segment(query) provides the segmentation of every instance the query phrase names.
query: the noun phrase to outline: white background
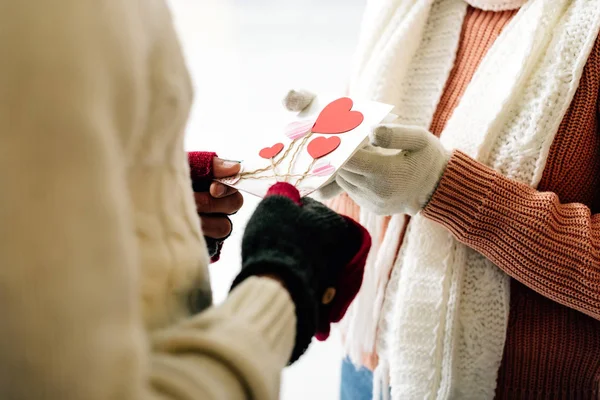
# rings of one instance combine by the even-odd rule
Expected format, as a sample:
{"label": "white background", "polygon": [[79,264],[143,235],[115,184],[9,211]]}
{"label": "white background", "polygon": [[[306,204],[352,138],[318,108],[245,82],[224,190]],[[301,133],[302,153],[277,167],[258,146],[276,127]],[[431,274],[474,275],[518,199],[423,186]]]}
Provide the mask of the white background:
{"label": "white background", "polygon": [[[187,129],[186,146],[188,150],[215,150],[222,158],[239,159],[241,151],[264,132],[279,126],[287,119],[280,103],[287,89],[301,87],[324,93],[343,94],[349,71],[349,65],[357,38],[360,20],[365,0],[169,0],[196,89],[195,103]],[[314,343],[302,359],[284,372],[281,398],[285,400],[326,399],[338,399],[341,348],[338,334],[334,333],[326,343]],[[239,241],[245,222],[258,201],[247,194],[244,209],[233,217],[235,232],[226,242],[222,259],[211,267],[211,279],[217,302],[222,301],[232,280],[239,268]],[[246,140],[231,142],[231,132],[247,132]]]}

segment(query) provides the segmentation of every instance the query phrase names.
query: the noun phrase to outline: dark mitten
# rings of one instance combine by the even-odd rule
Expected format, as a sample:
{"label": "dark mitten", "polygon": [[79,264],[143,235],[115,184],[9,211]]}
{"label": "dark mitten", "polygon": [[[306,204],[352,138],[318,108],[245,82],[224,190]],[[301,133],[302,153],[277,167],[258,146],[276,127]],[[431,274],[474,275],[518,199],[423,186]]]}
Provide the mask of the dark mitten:
{"label": "dark mitten", "polygon": [[[213,152],[188,152],[188,160],[192,182],[193,191],[197,193],[209,191],[211,184],[214,178],[213,171],[213,159],[218,155]],[[219,260],[221,251],[225,238],[217,239],[205,236],[205,240],[207,245],[209,255],[211,258],[211,262],[215,262]]]}
{"label": "dark mitten", "polygon": [[[296,306],[297,326],[296,343],[290,362],[295,362],[305,351],[316,333],[322,340],[329,335],[329,323],[339,321],[360,287],[364,265],[359,265],[370,249],[370,236],[360,225],[339,215],[322,204],[309,198],[301,199],[298,191],[290,184],[278,183],[272,187],[266,197],[259,205],[247,225],[242,244],[242,270],[233,283],[233,288],[249,276],[273,275],[282,280]],[[351,283],[346,289],[337,286],[349,280],[344,276],[349,270]]]}

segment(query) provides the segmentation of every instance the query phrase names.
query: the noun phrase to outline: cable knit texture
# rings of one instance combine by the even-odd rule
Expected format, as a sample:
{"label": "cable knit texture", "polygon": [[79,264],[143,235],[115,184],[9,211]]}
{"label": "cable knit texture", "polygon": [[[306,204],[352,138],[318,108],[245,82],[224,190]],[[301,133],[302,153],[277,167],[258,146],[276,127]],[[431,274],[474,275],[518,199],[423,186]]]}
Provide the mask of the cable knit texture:
{"label": "cable knit texture", "polygon": [[[443,133],[442,140],[448,147],[459,147],[511,178],[510,182],[520,181],[536,187],[540,181],[550,148],[561,121],[574,94],[586,59],[598,32],[598,10],[592,2],[575,2],[530,1],[513,24],[510,31],[486,57]],[[446,318],[446,335],[442,336],[442,360],[447,352],[456,353],[458,369],[442,369],[440,390],[432,397],[443,398],[453,395],[459,398],[490,398],[494,396],[495,380],[500,358],[490,364],[479,364],[479,373],[475,364],[465,363],[483,349],[502,349],[505,334],[496,335],[508,308],[508,285],[488,259],[481,258],[473,249],[454,247],[456,253],[447,265],[457,269],[464,261],[467,267],[457,276],[450,276],[450,282],[460,282],[463,275],[462,285],[450,284],[442,295],[450,295],[449,310],[453,307],[452,298],[459,303],[461,310],[460,324],[456,325],[453,318]],[[413,374],[403,381],[402,372],[406,366],[418,360],[415,355],[402,361],[415,348],[427,351],[422,342],[416,348],[405,332],[409,325],[398,324],[399,310],[410,310],[410,291],[418,287],[409,282],[401,283],[414,273],[410,254],[416,247],[408,248],[414,235],[428,231],[432,242],[438,231],[417,216],[418,224],[411,222],[398,258],[400,262],[394,270],[398,284],[398,297],[390,312],[394,325],[390,331],[395,338],[390,349],[388,369],[391,375],[392,397],[414,396],[417,392],[406,392],[412,382],[419,381]],[[565,385],[563,381],[558,392],[545,387],[512,389],[508,398],[538,398],[544,394],[555,395],[568,389],[581,394],[582,388]],[[354,85],[355,90],[371,87],[376,98],[393,98],[391,93],[369,83],[368,61],[358,60],[360,85]],[[364,25],[374,37],[385,36],[385,29],[375,29],[372,21],[383,20],[372,6],[369,20]],[[396,77],[384,70],[382,80],[388,79],[388,87],[393,89],[404,76]],[[523,82],[519,69],[531,71],[535,58],[544,60]],[[420,265],[414,265],[415,272],[430,260],[422,256],[438,249],[421,248]],[[395,55],[387,54],[372,62],[389,67]],[[489,306],[480,308],[494,297],[499,301],[496,314],[491,316]],[[546,51],[541,44],[551,36],[549,32],[565,41],[556,41]],[[596,385],[590,384],[582,398],[592,398]],[[378,40],[363,38],[362,43],[368,47]],[[519,88],[520,97],[511,97],[514,88]],[[506,19],[494,25],[502,31]],[[388,233],[397,219],[395,215],[389,223]],[[486,282],[493,284],[486,289],[479,283]],[[510,325],[504,324],[505,331],[513,328],[512,319]],[[382,223],[368,225],[380,230]],[[555,104],[554,111],[545,111],[551,104]],[[382,7],[381,15],[392,12]],[[482,11],[468,11],[471,17]],[[593,27],[584,32],[578,26]],[[481,328],[488,329],[488,334],[481,335]],[[486,271],[487,276],[477,275],[478,271]],[[425,89],[426,81],[415,90]],[[498,387],[498,396],[502,397],[503,389]],[[419,118],[412,113],[406,113],[413,119]],[[393,275],[388,290],[394,286]],[[364,48],[359,54],[370,54]],[[466,31],[469,21],[467,17],[464,27]],[[501,371],[499,378],[501,383],[504,375]],[[550,378],[544,375],[538,382]],[[389,238],[386,233],[383,244]]]}
{"label": "cable knit texture", "polygon": [[2,316],[0,348],[0,398],[48,400],[247,399],[278,399],[280,374],[293,349],[295,326],[294,306],[287,291],[272,279],[249,279],[220,306],[190,318],[189,292],[210,289],[208,278],[208,257],[195,207],[183,134],[192,100],[192,87],[168,9],[163,0],[66,0],[62,1],[2,2],[0,48],[4,56],[0,68],[0,266],[0,312]]}

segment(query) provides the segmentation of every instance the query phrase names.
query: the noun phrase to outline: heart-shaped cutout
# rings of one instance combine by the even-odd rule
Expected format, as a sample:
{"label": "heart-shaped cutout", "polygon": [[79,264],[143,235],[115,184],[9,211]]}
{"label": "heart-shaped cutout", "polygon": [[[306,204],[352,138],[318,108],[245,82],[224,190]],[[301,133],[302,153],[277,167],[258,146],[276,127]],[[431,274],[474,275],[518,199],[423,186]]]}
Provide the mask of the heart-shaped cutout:
{"label": "heart-shaped cutout", "polygon": [[284,147],[283,143],[278,143],[274,145],[273,146],[264,148],[259,152],[259,156],[265,159],[271,159],[276,156],[282,151]]}
{"label": "heart-shaped cutout", "polygon": [[341,139],[336,136],[332,137],[318,137],[314,139],[308,144],[307,149],[308,152],[311,156],[315,160],[325,156],[331,153],[338,148],[341,143]]}
{"label": "heart-shaped cutout", "polygon": [[301,138],[307,135],[310,131],[314,124],[314,120],[303,120],[301,121],[296,121],[291,123],[286,126],[285,133],[288,138],[292,140],[296,140]]}
{"label": "heart-shaped cutout", "polygon": [[333,134],[341,134],[352,130],[359,126],[364,121],[364,115],[358,111],[352,111],[353,101],[349,98],[345,97],[336,100],[328,104],[320,113],[315,124],[312,129],[312,133]]}
{"label": "heart-shaped cutout", "polygon": [[325,160],[319,160],[321,161],[317,162],[311,172],[312,175],[321,177],[330,175],[334,173],[335,172],[335,168],[331,165],[329,161]]}

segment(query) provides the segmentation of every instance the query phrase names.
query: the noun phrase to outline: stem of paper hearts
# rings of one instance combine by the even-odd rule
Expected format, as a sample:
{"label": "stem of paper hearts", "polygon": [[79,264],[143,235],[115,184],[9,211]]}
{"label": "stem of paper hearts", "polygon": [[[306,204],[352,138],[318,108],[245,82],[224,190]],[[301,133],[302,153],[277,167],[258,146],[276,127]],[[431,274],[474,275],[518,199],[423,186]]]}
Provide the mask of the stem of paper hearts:
{"label": "stem of paper hearts", "polygon": [[[313,134],[311,130],[302,140],[298,147],[295,150],[289,163],[286,175],[290,175],[295,162],[297,156],[308,140]],[[293,143],[292,141],[292,145],[295,141],[295,139]],[[284,181],[287,182],[287,179]]]}
{"label": "stem of paper hearts", "polygon": [[243,179],[249,176],[255,175],[259,174],[263,172],[266,172],[272,169],[273,167],[274,166],[270,165],[267,167],[263,168],[252,171],[244,172],[240,174],[240,179]]}
{"label": "stem of paper hearts", "polygon": [[313,160],[306,170],[296,182],[294,186],[298,187],[298,186],[309,174],[315,164],[317,160],[318,159],[313,159]]}
{"label": "stem of paper hearts", "polygon": [[[284,178],[284,182],[288,182],[290,178],[298,178],[295,184],[295,187],[308,176],[316,161],[314,158],[305,172],[300,175],[291,173],[295,160],[303,147],[313,134],[312,130],[305,136],[297,147],[295,146],[297,139],[293,140],[279,159],[276,162],[273,157],[269,160],[272,162],[270,166],[252,171],[245,172],[240,175],[240,179],[243,179],[251,177],[254,179],[266,179],[270,177],[256,177],[255,175],[272,170],[273,170],[273,175],[277,181],[280,178]],[[277,168],[290,153],[295,148],[288,166],[287,173],[282,175],[277,173]]]}
{"label": "stem of paper hearts", "polygon": [[273,171],[273,176],[274,176],[276,181],[279,181],[277,171],[277,166],[274,161],[274,158],[272,158],[270,159]]}
{"label": "stem of paper hearts", "polygon": [[246,177],[259,174],[264,172],[268,172],[269,170],[273,169],[275,177],[279,176],[275,170],[289,154],[294,145],[297,140],[293,140],[282,156],[276,161],[274,161],[274,157],[270,159],[271,165],[267,167],[259,169],[252,171],[245,172],[239,175],[241,179]]}
{"label": "stem of paper hearts", "polygon": [[297,141],[297,139],[296,139],[292,141],[289,146],[280,158],[277,160],[276,165],[278,166],[289,154],[291,150],[294,146]]}

